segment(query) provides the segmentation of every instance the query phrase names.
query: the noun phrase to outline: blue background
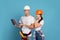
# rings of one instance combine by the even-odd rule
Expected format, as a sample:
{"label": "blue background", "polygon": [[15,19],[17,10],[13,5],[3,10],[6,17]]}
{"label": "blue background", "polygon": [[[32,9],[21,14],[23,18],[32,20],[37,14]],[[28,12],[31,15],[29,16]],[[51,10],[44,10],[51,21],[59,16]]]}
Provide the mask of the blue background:
{"label": "blue background", "polygon": [[45,23],[42,29],[45,35],[45,40],[60,40],[60,0],[0,0],[0,40],[20,40],[19,31],[20,29],[12,25],[11,21],[9,20],[12,18],[16,19],[17,21],[18,22],[20,18],[20,17],[24,15],[24,13],[23,9],[25,5],[29,5],[31,7],[31,11],[30,12],[32,16],[35,16],[35,14],[34,14],[37,8],[38,9],[42,9],[44,13],[43,16]]}

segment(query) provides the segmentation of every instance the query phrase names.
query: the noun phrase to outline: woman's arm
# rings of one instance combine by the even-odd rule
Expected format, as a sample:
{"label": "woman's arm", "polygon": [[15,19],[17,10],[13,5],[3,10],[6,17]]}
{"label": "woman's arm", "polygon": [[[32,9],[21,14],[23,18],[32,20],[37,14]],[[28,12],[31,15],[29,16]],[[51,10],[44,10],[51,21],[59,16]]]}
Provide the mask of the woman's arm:
{"label": "woman's arm", "polygon": [[43,19],[40,23],[36,22],[35,23],[35,28],[40,27],[44,24],[44,23]]}
{"label": "woman's arm", "polygon": [[37,28],[41,26],[41,24],[36,22],[35,23],[35,28]]}

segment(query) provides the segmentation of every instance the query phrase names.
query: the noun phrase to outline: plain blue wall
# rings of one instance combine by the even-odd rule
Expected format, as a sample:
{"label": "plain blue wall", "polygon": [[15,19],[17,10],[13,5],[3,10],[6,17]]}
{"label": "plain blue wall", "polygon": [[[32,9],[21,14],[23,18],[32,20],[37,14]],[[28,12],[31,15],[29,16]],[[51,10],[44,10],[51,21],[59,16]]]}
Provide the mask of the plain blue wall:
{"label": "plain blue wall", "polygon": [[12,18],[16,19],[17,21],[18,22],[20,18],[20,17],[24,15],[23,9],[25,5],[29,5],[31,7],[31,11],[30,12],[32,16],[35,16],[35,14],[34,14],[36,9],[42,9],[44,13],[43,17],[45,21],[45,23],[43,27],[43,29],[45,36],[45,40],[60,40],[60,0],[0,0],[0,40],[20,40],[20,38],[19,33],[18,33],[20,29],[16,27],[13,26],[10,20]]}

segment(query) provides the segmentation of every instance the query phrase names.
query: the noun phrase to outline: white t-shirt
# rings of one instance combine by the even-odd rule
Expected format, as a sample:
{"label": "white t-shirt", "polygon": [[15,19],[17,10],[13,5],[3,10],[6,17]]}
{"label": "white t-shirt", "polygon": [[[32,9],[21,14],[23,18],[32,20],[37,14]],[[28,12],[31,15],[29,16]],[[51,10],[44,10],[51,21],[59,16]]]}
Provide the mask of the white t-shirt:
{"label": "white t-shirt", "polygon": [[[33,23],[34,23],[34,17],[30,15],[29,16],[25,17],[27,16],[22,16],[19,22],[20,24],[22,20],[23,24],[30,25]],[[29,27],[23,26],[22,28],[22,32],[26,34],[27,34],[32,31],[30,30],[32,29],[27,28]]]}
{"label": "white t-shirt", "polygon": [[[41,26],[37,28],[35,28],[35,31],[41,30],[42,27],[44,23],[44,20],[41,20],[40,25],[41,23]],[[37,21],[38,23],[38,20]]]}

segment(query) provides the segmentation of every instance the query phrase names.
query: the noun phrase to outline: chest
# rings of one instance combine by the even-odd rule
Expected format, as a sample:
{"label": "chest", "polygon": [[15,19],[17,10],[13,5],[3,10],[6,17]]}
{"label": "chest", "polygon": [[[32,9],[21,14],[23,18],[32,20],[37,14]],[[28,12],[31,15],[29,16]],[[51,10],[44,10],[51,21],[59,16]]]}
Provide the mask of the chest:
{"label": "chest", "polygon": [[31,17],[25,17],[27,18],[23,18],[22,20],[24,24],[31,24],[33,20]]}

